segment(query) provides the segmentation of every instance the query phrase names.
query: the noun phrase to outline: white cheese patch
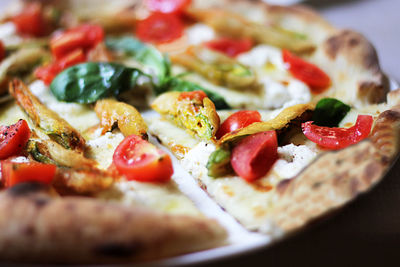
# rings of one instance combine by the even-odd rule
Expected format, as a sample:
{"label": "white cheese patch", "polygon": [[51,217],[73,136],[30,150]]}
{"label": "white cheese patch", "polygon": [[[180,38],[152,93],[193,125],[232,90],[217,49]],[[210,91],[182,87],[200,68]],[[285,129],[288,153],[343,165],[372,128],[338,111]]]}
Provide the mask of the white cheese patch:
{"label": "white cheese patch", "polygon": [[80,131],[84,131],[89,128],[99,123],[99,119],[91,106],[82,104],[62,102],[57,100],[50,91],[49,87],[44,84],[41,80],[35,80],[30,86],[32,93],[45,105],[50,109],[54,111],[61,117],[69,123],[75,128]]}
{"label": "white cheese patch", "polygon": [[200,23],[197,23],[192,26],[187,28],[185,31],[188,38],[188,43],[192,45],[196,45],[208,41],[215,39],[216,35],[213,29],[210,27],[204,24]]}
{"label": "white cheese patch", "polygon": [[251,66],[255,68],[260,68],[264,67],[267,63],[271,63],[278,69],[282,71],[286,71],[287,67],[282,58],[282,54],[280,49],[267,45],[258,45],[247,52],[241,54],[237,57],[238,61],[245,65]]}
{"label": "white cheese patch", "polygon": [[134,181],[127,181],[123,180],[116,183],[113,190],[102,194],[101,197],[108,198],[116,200],[125,205],[132,206],[143,206],[151,208],[158,211],[176,214],[194,215],[197,216],[201,215],[199,211],[189,199],[179,191],[176,184],[172,181],[171,182],[162,184],[146,183]]}
{"label": "white cheese patch", "polygon": [[124,138],[124,136],[121,132],[117,131],[114,133],[108,132],[101,136],[101,130],[100,128],[95,131],[94,135],[91,139],[86,142],[87,148],[87,156],[94,159],[98,162],[100,167],[106,169],[111,165],[114,152],[116,148]]}
{"label": "white cheese patch", "polygon": [[14,23],[10,22],[5,22],[7,23],[0,24],[0,40],[7,46],[19,44],[21,41],[22,43],[22,38],[19,36],[18,36],[16,27]]}
{"label": "white cheese patch", "polygon": [[305,145],[301,145],[297,146],[293,144],[289,144],[282,147],[278,147],[278,152],[279,158],[273,167],[273,171],[277,173],[280,177],[286,179],[295,177],[296,175],[316,157],[317,153],[313,151]]}
{"label": "white cheese patch", "polygon": [[18,163],[28,163],[29,161],[29,159],[27,157],[23,156],[18,156],[20,157],[16,157],[11,159],[11,162]]}

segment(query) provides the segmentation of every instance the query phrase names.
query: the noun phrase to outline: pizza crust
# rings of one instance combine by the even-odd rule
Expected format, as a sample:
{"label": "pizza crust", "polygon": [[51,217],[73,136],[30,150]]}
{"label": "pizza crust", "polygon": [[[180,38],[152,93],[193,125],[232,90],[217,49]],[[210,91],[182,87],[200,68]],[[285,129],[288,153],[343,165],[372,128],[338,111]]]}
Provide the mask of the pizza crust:
{"label": "pizza crust", "polygon": [[172,256],[222,245],[226,236],[226,231],[214,220],[201,217],[170,215],[150,211],[142,208],[125,206],[82,197],[74,197],[52,198],[46,187],[33,183],[24,183],[0,193],[0,211],[2,215],[0,219],[0,257],[1,261],[47,263],[111,263],[155,259]]}
{"label": "pizza crust", "polygon": [[327,152],[319,157],[294,179],[283,181],[277,186],[277,197],[274,207],[269,216],[270,223],[285,233],[297,230],[324,214],[334,211],[360,194],[369,190],[384,177],[386,172],[395,159],[399,150],[400,118],[400,107],[396,107],[380,114],[369,138],[357,144],[343,150]]}

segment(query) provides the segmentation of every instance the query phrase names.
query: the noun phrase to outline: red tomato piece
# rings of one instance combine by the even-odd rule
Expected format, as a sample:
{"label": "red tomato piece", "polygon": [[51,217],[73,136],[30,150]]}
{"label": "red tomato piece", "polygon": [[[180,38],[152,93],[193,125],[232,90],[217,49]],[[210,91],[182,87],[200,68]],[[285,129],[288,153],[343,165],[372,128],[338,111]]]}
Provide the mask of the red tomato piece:
{"label": "red tomato piece", "polygon": [[55,176],[56,170],[56,166],[52,164],[45,164],[37,162],[21,163],[16,163],[9,160],[1,161],[1,165],[2,179],[6,187],[10,187],[15,185],[19,183],[28,182],[38,182],[46,184],[50,184]]}
{"label": "red tomato piece", "polygon": [[242,110],[243,111],[238,111],[229,116],[221,125],[216,134],[216,138],[219,139],[226,134],[241,128],[243,128],[253,123],[257,122],[261,122],[261,116],[259,112],[258,111],[254,111]]}
{"label": "red tomato piece", "polygon": [[53,54],[57,59],[63,58],[66,55],[75,50],[79,48],[84,49],[85,52],[90,49],[94,47],[99,43],[103,41],[104,37],[104,32],[101,26],[89,24],[85,24],[80,26],[79,26],[58,34],[53,37],[50,41],[50,47]]}
{"label": "red tomato piece", "polygon": [[206,46],[211,49],[224,53],[230,57],[234,57],[241,53],[249,51],[252,47],[253,43],[250,39],[244,39],[238,40],[227,38],[220,38],[222,39],[214,40],[205,43]]}
{"label": "red tomato piece", "polygon": [[15,124],[8,126],[0,126],[0,159],[5,159],[11,156],[19,154],[23,149],[28,141],[30,136],[30,129],[26,121],[21,119]]}
{"label": "red tomato piece", "polygon": [[349,128],[325,127],[312,124],[312,121],[309,121],[302,124],[302,130],[305,136],[310,140],[324,148],[331,149],[340,149],[359,142],[367,137],[370,133],[372,127],[373,121],[372,116],[368,115],[358,115],[355,125]]}
{"label": "red tomato piece", "polygon": [[145,182],[165,182],[169,181],[173,173],[173,168],[171,158],[163,151],[157,148],[152,144],[136,135],[132,135],[127,137],[119,144],[114,153],[113,158],[113,163],[119,172],[124,175],[129,180],[135,180]]}
{"label": "red tomato piece", "polygon": [[73,51],[62,58],[48,65],[37,68],[34,73],[36,77],[42,80],[46,85],[50,85],[52,81],[57,75],[59,73],[65,69],[72,66],[86,61],[86,57],[82,49],[78,49],[74,51]]}
{"label": "red tomato piece", "polygon": [[191,0],[146,0],[146,6],[149,10],[153,12],[168,13],[180,13],[182,12],[191,4]]}
{"label": "red tomato piece", "polygon": [[145,19],[138,22],[137,25],[136,33],[139,39],[145,42],[155,43],[158,44],[170,42],[175,40],[179,38],[183,35],[183,31],[184,27],[182,21],[176,14],[153,13]]}
{"label": "red tomato piece", "polygon": [[236,173],[247,181],[250,182],[262,177],[269,171],[278,158],[277,148],[278,146],[276,131],[268,131],[254,134],[244,138],[233,148],[231,156],[231,163],[232,167]]}
{"label": "red tomato piece", "polygon": [[296,78],[300,80],[309,85],[313,93],[317,94],[323,92],[323,90],[330,86],[331,80],[327,74],[314,64],[305,61],[299,57],[295,56],[290,52],[284,49],[282,52],[283,61],[289,65],[289,70],[292,75]]}
{"label": "red tomato piece", "polygon": [[16,25],[17,31],[22,34],[25,34],[37,37],[43,36],[46,32],[46,23],[44,17],[42,13],[42,8],[41,4],[37,2],[33,2],[26,5],[22,12],[12,18],[12,22]]}
{"label": "red tomato piece", "polygon": [[5,47],[2,41],[0,39],[0,62],[5,58],[6,52]]}
{"label": "red tomato piece", "polygon": [[207,97],[207,95],[204,91],[200,90],[196,90],[198,91],[184,92],[182,92],[179,97],[179,99],[186,99],[191,100],[195,99],[201,101],[206,97]]}

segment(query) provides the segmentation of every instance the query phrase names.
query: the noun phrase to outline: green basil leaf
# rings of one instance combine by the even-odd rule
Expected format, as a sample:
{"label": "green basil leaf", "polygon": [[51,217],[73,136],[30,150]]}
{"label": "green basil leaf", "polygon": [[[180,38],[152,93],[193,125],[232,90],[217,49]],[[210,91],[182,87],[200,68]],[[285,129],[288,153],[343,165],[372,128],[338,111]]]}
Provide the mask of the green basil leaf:
{"label": "green basil leaf", "polygon": [[137,39],[131,36],[123,36],[121,37],[108,37],[105,42],[107,47],[108,48],[115,51],[121,51],[147,67],[149,67],[154,71],[158,81],[156,81],[156,86],[160,86],[164,81],[170,74],[170,70],[171,66],[169,59],[152,46],[143,43]]}
{"label": "green basil leaf", "polygon": [[333,127],[337,127],[340,122],[346,115],[350,111],[351,107],[338,100],[334,98],[323,98],[318,102],[314,111],[312,119],[316,125],[321,126]]}
{"label": "green basil leaf", "polygon": [[188,81],[179,79],[175,77],[171,78],[168,84],[169,90],[174,91],[187,92],[199,90],[203,90],[215,105],[217,110],[218,109],[230,109],[230,107],[222,96],[217,93],[211,91],[207,89],[205,89],[199,85]]}
{"label": "green basil leaf", "polygon": [[142,75],[144,75],[140,70],[133,68],[128,68],[122,65],[114,63],[89,62],[70,67],[59,74],[56,77],[51,83],[50,88],[53,94],[59,101],[83,103],[87,104],[95,102],[99,99],[117,95],[123,91],[128,90],[135,86],[138,78]]}

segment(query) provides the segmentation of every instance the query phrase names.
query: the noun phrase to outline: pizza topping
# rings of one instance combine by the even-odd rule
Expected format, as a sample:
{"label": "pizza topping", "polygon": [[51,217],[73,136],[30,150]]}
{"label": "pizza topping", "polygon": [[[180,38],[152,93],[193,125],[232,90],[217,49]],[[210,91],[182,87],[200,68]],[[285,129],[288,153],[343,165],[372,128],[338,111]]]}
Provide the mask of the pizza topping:
{"label": "pizza topping", "polygon": [[320,126],[337,127],[342,120],[350,110],[351,107],[338,100],[334,98],[323,98],[318,102],[314,111],[312,119],[314,122],[314,124]]}
{"label": "pizza topping", "polygon": [[315,65],[311,63],[305,61],[299,57],[296,56],[284,49],[282,52],[283,61],[289,65],[289,70],[292,75],[296,78],[302,81],[311,87],[313,93],[317,94],[322,92],[331,85],[331,80],[327,74]]}
{"label": "pizza topping", "polygon": [[70,124],[63,119],[55,112],[43,105],[37,97],[33,95],[29,88],[19,80],[13,80],[10,84],[9,90],[11,95],[15,98],[17,103],[27,114],[33,123],[42,129],[51,139],[68,149],[73,149],[79,151],[83,151],[85,144],[85,140],[78,131],[73,128]]}
{"label": "pizza topping", "polygon": [[168,92],[161,95],[155,99],[151,106],[155,110],[161,114],[167,116],[167,118],[172,118],[175,123],[189,130],[191,134],[199,136],[200,138],[208,140],[214,137],[218,129],[220,121],[214,105],[208,97],[204,97],[203,93],[195,93],[194,95],[203,96],[202,100],[196,97],[190,98],[184,97],[189,93],[172,92]]}
{"label": "pizza topping", "polygon": [[37,2],[33,2],[25,5],[22,12],[12,17],[12,21],[16,26],[19,33],[33,36],[38,37],[42,36],[46,34],[46,22],[42,12],[42,8],[41,4]]}
{"label": "pizza topping", "polygon": [[174,14],[168,14],[155,12],[153,13],[145,19],[138,22],[137,25],[136,33],[139,39],[145,42],[155,43],[158,44],[167,43],[175,40],[179,38],[183,35],[184,26],[182,22],[178,16]]}
{"label": "pizza topping", "polygon": [[64,57],[73,51],[77,49],[82,49],[86,52],[104,40],[104,31],[99,25],[84,24],[77,27],[69,29],[67,31],[57,34],[51,39],[50,43],[50,47],[52,52],[56,59],[60,59]]}
{"label": "pizza topping", "polygon": [[105,99],[97,101],[94,109],[97,115],[100,119],[100,125],[103,129],[102,133],[104,134],[108,131],[111,131],[116,124],[125,137],[131,135],[136,135],[144,137],[147,136],[147,126],[139,112],[132,106],[128,104],[111,99]]}
{"label": "pizza topping", "polygon": [[153,46],[143,43],[137,39],[131,36],[124,36],[122,37],[108,37],[106,40],[106,45],[108,49],[122,53],[125,58],[131,58],[141,64],[145,67],[143,71],[150,75],[155,76],[153,80],[154,85],[155,93],[158,94],[162,93],[164,89],[164,84],[170,76],[170,63],[167,57],[162,54],[156,49]]}
{"label": "pizza topping", "polygon": [[192,0],[146,0],[145,2],[146,6],[149,10],[153,12],[170,13],[180,13],[184,11],[190,4]]}
{"label": "pizza topping", "polygon": [[137,85],[137,81],[139,77],[143,76],[143,72],[135,68],[129,68],[119,64],[114,63],[96,62],[89,62],[73,66],[65,70],[55,77],[50,86],[51,91],[56,98],[60,101],[83,103],[93,103],[100,99],[112,96],[116,96],[123,91],[133,88]]}
{"label": "pizza topping", "polygon": [[249,51],[252,47],[252,41],[249,39],[242,39],[236,40],[238,39],[224,38],[220,38],[220,39],[207,42],[205,44],[208,48],[221,52],[231,57],[235,57],[241,53]]}
{"label": "pizza topping", "polygon": [[0,126],[0,159],[5,159],[11,156],[21,153],[29,139],[30,135],[30,128],[25,120],[19,120],[17,123],[9,126]]}
{"label": "pizza topping", "polygon": [[274,25],[267,26],[264,24],[253,22],[244,17],[232,12],[216,8],[212,9],[201,9],[189,8],[187,13],[197,20],[201,21],[215,29],[218,32],[226,36],[233,38],[248,38],[259,44],[268,44],[277,47],[287,49],[294,52],[303,53],[310,52],[315,49],[315,45],[305,38],[305,36],[301,34],[296,34],[290,31],[288,31]]}
{"label": "pizza topping", "polygon": [[210,100],[214,103],[215,107],[217,110],[224,109],[230,109],[230,107],[225,100],[221,95],[213,91],[206,89],[199,85],[176,77],[171,77],[168,81],[164,86],[169,90],[173,91],[186,92],[198,91],[200,90],[204,92]]}
{"label": "pizza topping", "polygon": [[259,86],[256,76],[253,70],[241,64],[234,59],[214,51],[202,46],[193,46],[184,53],[171,56],[172,61],[198,73],[212,82],[227,87],[238,90],[245,90],[257,89]]}
{"label": "pizza topping", "polygon": [[19,183],[28,182],[37,182],[46,184],[50,184],[52,182],[56,172],[56,166],[51,164],[45,164],[36,162],[22,163],[16,163],[9,160],[5,160],[1,162],[2,181],[6,187],[10,187],[15,185]]}
{"label": "pizza topping", "polygon": [[161,150],[156,148],[154,145],[146,141],[135,135],[132,135],[125,138],[117,148],[113,156],[113,163],[119,172],[125,176],[129,180],[135,180],[145,182],[168,182],[173,174],[173,169],[172,162],[168,154]]}
{"label": "pizza topping", "polygon": [[38,78],[44,81],[46,85],[50,85],[54,78],[62,71],[67,68],[86,61],[88,52],[90,49],[94,49],[99,43],[103,41],[104,35],[103,29],[99,26],[95,25],[85,24],[57,34],[50,40],[50,47],[55,60],[49,64],[36,69],[34,74]]}
{"label": "pizza topping", "polygon": [[231,161],[232,167],[237,174],[248,182],[251,182],[264,176],[271,168],[278,158],[277,148],[278,146],[277,136],[275,131],[268,131],[266,132],[260,132],[246,137],[236,144],[232,150]]}
{"label": "pizza topping", "polygon": [[302,117],[308,117],[309,114],[311,118],[311,112],[315,107],[311,104],[299,104],[286,108],[280,112],[277,116],[270,120],[261,122],[255,122],[243,128],[240,128],[224,135],[218,140],[218,144],[222,145],[226,143],[231,143],[241,137],[254,134],[256,133],[274,130],[279,130],[285,128],[290,123],[295,120],[299,119],[305,121]]}
{"label": "pizza topping", "polygon": [[372,127],[373,121],[373,117],[369,115],[358,115],[355,125],[349,128],[333,128],[314,125],[312,121],[309,121],[302,124],[302,129],[305,136],[310,140],[324,148],[329,149],[341,149],[351,145],[355,144],[368,137],[370,133]]}
{"label": "pizza topping", "polygon": [[206,25],[201,23],[197,23],[191,26],[190,26],[185,29],[185,33],[188,39],[188,43],[192,45],[198,45],[205,42],[213,40],[216,38],[216,34],[213,29]]}
{"label": "pizza topping", "polygon": [[257,122],[261,122],[261,116],[259,112],[258,111],[254,111],[242,110],[243,111],[238,111],[229,116],[221,125],[217,133],[216,134],[216,138],[219,139],[226,134],[236,130],[239,129],[243,128],[253,123]]}
{"label": "pizza topping", "polygon": [[6,55],[6,52],[4,44],[0,39],[0,62],[4,59]]}
{"label": "pizza topping", "polygon": [[208,170],[208,175],[215,178],[223,176],[233,172],[230,162],[231,158],[231,152],[229,148],[227,147],[221,147],[217,149],[209,156],[209,158],[206,167]]}
{"label": "pizza topping", "polygon": [[86,57],[82,49],[77,49],[67,54],[63,57],[47,65],[37,68],[34,73],[35,76],[43,81],[46,85],[50,85],[54,78],[63,70],[74,65],[81,63],[86,61]]}

